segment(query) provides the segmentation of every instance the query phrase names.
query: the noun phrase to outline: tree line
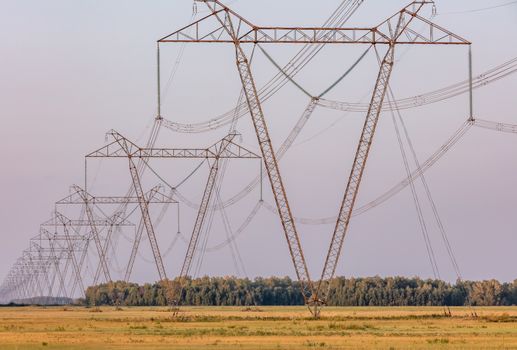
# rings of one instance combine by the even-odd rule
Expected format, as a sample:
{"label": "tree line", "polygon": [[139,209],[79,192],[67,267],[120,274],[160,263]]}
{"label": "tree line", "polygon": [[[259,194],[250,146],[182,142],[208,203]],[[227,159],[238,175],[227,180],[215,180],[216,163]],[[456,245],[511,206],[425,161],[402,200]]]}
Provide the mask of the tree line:
{"label": "tree line", "polygon": [[[385,277],[349,278],[339,277],[331,280],[328,301],[329,306],[462,306],[466,305],[481,306],[502,306],[517,305],[517,280],[510,283],[501,283],[497,280],[475,281],[458,281],[453,284],[439,280],[398,277]],[[299,288],[299,283],[287,277],[256,278],[252,280],[232,277],[204,277],[193,279],[189,278],[184,281],[179,304],[197,306],[240,306],[263,305],[303,305],[304,301]],[[86,290],[84,303],[88,305],[158,306],[166,306],[171,287],[168,281],[142,285],[118,281],[90,287]]]}

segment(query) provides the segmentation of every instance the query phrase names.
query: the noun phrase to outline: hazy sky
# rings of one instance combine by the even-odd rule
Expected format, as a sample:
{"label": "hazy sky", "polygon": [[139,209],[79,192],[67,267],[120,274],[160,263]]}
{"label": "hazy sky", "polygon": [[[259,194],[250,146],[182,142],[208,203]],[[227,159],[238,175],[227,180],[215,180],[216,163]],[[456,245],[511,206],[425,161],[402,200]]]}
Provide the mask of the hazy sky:
{"label": "hazy sky", "polygon": [[[4,276],[53,209],[55,201],[65,196],[71,184],[84,182],[84,155],[105,144],[105,132],[112,128],[143,144],[156,110],[155,40],[190,22],[193,3],[189,0],[154,1],[22,0],[0,2],[0,146],[4,152],[0,175],[1,211],[0,276]],[[426,174],[438,208],[465,278],[512,280],[517,277],[515,266],[517,191],[515,184],[517,136],[474,128]],[[280,165],[295,216],[314,218],[336,216],[365,114],[351,114],[319,108]],[[337,274],[349,276],[398,275],[432,277],[409,188],[389,201],[353,219]],[[240,89],[233,48],[227,45],[187,45],[174,80],[164,97],[163,116],[173,121],[194,122],[210,119],[235,107]],[[476,12],[463,11],[505,3],[505,1],[437,0],[438,16],[432,20],[473,42],[475,75],[517,56],[517,5]],[[467,78],[466,47],[399,47],[391,84],[398,99],[432,91]],[[263,209],[236,242],[249,276],[294,275],[279,219]],[[402,112],[420,160],[426,160],[467,118],[467,97],[461,96],[445,102]],[[235,0],[227,4],[253,22],[265,25],[320,25],[339,4],[340,0],[311,1]],[[361,205],[375,198],[403,178],[405,173],[389,112],[383,113],[357,203]],[[336,46],[326,47],[296,79],[314,95],[326,88],[356,60],[365,47]],[[475,114],[480,118],[517,124],[517,75],[475,91]],[[308,103],[308,98],[289,84],[264,105],[274,146],[278,147]],[[375,55],[371,51],[361,65],[327,97],[332,99],[355,102],[368,100],[376,75]],[[130,184],[125,162],[91,161],[91,191],[95,194],[122,195]],[[334,225],[298,226],[312,274],[318,276]],[[349,25],[373,26],[405,6],[407,1],[366,0]],[[260,169],[257,161],[233,161],[227,171],[221,193],[223,200],[238,192]],[[208,134],[180,135],[163,129],[158,143],[171,147],[210,145],[225,135],[227,127]],[[229,248],[206,254],[199,274],[236,275]],[[443,279],[455,279],[428,204],[423,205]],[[197,165],[197,161],[161,161],[153,163],[167,181],[175,184]],[[257,190],[227,212],[235,230],[240,225],[260,197]],[[277,72],[261,53],[256,51],[253,70],[259,87]],[[204,166],[185,186],[183,193],[198,202],[208,170]],[[165,252],[176,233],[175,209],[157,230]],[[176,275],[186,246],[181,240],[164,257],[169,275]],[[182,45],[163,46],[163,79],[166,83]],[[269,53],[282,65],[299,50],[298,46],[266,46]],[[258,150],[248,116],[239,123],[243,146]],[[154,267],[140,258],[135,269],[135,280],[156,280]],[[207,246],[212,246],[226,239],[221,220],[217,214]],[[182,205],[181,231],[188,237],[196,212]],[[128,242],[121,238],[119,261],[112,261],[115,270],[123,270]],[[148,173],[144,179],[146,190],[160,181]],[[274,203],[269,188],[265,186],[265,200]],[[146,241],[143,253],[151,259]],[[425,195],[417,185],[423,203]]]}

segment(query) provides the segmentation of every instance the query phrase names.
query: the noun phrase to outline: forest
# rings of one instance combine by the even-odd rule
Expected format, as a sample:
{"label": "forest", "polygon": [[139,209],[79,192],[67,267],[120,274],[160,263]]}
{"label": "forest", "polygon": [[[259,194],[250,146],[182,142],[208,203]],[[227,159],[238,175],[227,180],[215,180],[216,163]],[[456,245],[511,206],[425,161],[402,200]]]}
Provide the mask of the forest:
{"label": "forest", "polygon": [[[400,277],[384,277],[350,278],[338,277],[331,280],[328,302],[329,306],[462,306],[470,305],[477,306],[504,306],[517,305],[517,280],[510,283],[502,283],[496,280],[474,281],[458,281],[453,284],[438,280]],[[188,278],[182,283],[180,305],[201,306],[303,305],[304,301],[300,291],[298,282],[286,277],[277,277],[246,279],[231,277],[203,277],[194,279]],[[86,288],[85,299],[80,302],[90,306],[98,305],[145,306],[166,306],[170,298],[172,286],[179,281],[164,281],[151,284],[140,284],[123,282],[112,282]]]}

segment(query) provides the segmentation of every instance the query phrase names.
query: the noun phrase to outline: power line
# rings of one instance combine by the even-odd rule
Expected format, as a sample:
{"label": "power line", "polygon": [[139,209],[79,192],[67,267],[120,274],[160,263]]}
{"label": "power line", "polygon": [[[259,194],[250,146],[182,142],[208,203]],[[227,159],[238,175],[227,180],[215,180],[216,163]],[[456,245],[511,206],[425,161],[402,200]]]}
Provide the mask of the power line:
{"label": "power line", "polygon": [[487,7],[475,9],[461,11],[457,11],[441,13],[439,15],[457,14],[461,14],[472,13],[481,12],[491,10],[508,6],[515,5],[517,4],[517,1],[513,1],[509,2],[498,5]]}

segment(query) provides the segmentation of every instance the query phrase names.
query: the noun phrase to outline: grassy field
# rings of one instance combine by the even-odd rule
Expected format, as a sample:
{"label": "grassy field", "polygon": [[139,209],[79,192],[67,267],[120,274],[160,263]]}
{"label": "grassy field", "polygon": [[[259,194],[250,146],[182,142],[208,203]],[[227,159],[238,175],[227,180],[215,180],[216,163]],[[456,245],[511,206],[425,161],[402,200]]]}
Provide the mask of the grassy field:
{"label": "grassy field", "polygon": [[452,317],[444,317],[442,308],[414,308],[410,307],[392,308],[325,308],[320,320],[311,319],[307,310],[302,307],[263,307],[250,309],[239,307],[186,307],[174,318],[165,308],[127,308],[117,309],[113,307],[94,308],[70,307],[21,307],[17,308],[0,308],[0,350],[49,349],[388,349],[517,349],[517,307],[505,307],[475,308],[478,318],[472,318],[468,308],[452,308]]}

